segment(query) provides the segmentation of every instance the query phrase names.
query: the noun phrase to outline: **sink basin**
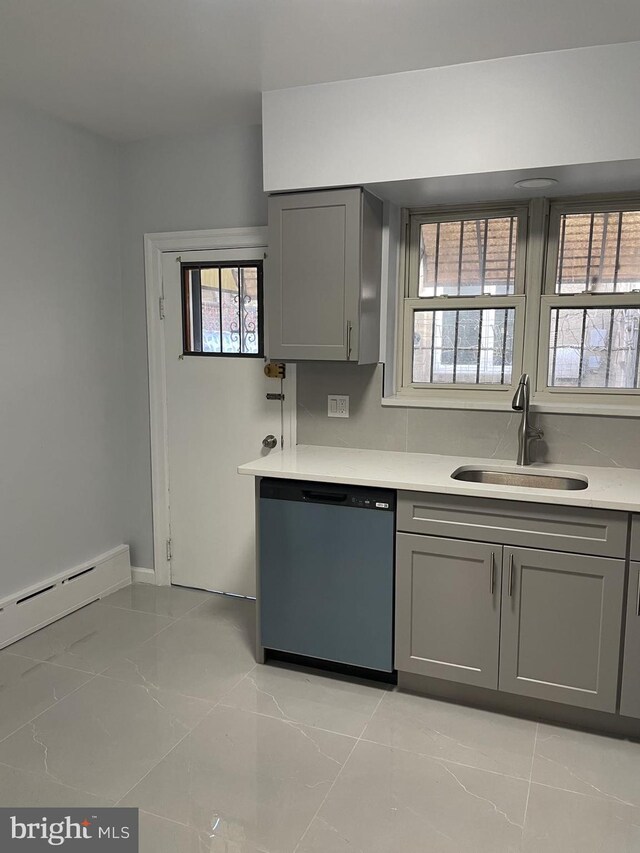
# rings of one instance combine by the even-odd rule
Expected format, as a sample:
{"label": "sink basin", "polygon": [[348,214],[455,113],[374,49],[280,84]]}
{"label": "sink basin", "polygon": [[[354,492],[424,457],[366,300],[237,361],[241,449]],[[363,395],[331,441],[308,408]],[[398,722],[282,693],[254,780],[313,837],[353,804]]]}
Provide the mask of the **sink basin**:
{"label": "sink basin", "polygon": [[582,490],[588,488],[588,482],[587,478],[558,474],[548,474],[539,472],[495,470],[465,467],[458,469],[451,474],[452,479],[460,481],[526,488],[540,488],[558,490]]}

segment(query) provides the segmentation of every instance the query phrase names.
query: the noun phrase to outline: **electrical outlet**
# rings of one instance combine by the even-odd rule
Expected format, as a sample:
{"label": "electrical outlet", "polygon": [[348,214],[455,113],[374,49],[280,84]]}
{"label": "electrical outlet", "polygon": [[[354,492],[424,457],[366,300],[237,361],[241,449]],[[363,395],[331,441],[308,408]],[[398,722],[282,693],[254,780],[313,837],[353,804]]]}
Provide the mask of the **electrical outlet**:
{"label": "electrical outlet", "polygon": [[349,418],[349,396],[345,395],[328,395],[328,417],[339,418]]}

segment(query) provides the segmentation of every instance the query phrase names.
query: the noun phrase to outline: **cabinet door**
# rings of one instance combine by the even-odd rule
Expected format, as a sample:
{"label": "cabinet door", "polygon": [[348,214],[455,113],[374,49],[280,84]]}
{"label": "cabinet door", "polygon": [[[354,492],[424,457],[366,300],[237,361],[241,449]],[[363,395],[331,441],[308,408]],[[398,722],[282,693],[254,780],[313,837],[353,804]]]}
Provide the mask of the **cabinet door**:
{"label": "cabinet door", "polygon": [[500,653],[500,690],[605,711],[616,711],[624,579],[624,560],[505,547],[503,558],[504,572]]}
{"label": "cabinet door", "polygon": [[632,514],[631,533],[630,556],[632,560],[640,561],[640,514]]}
{"label": "cabinet door", "polygon": [[494,689],[497,685],[500,612],[501,546],[400,533],[397,537],[396,592],[396,669]]}
{"label": "cabinet door", "polygon": [[267,326],[267,351],[270,359],[343,360],[358,360],[362,191],[355,189],[276,196],[269,198],[269,249],[265,272],[265,299]]}
{"label": "cabinet door", "polygon": [[[620,713],[627,716],[640,718],[640,562],[632,561],[630,566],[627,601],[627,617],[626,622],[622,687]],[[640,518],[636,516],[636,524]]]}

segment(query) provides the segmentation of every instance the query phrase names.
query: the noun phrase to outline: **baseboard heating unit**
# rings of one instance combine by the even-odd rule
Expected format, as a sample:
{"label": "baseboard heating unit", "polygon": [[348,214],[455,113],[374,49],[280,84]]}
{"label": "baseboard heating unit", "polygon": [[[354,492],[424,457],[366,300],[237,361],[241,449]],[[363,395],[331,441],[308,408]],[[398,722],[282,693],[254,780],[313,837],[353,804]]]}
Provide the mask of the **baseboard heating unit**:
{"label": "baseboard heating unit", "polygon": [[0,600],[0,649],[26,636],[69,613],[130,583],[131,574],[129,546],[121,545],[87,563],[75,567]]}

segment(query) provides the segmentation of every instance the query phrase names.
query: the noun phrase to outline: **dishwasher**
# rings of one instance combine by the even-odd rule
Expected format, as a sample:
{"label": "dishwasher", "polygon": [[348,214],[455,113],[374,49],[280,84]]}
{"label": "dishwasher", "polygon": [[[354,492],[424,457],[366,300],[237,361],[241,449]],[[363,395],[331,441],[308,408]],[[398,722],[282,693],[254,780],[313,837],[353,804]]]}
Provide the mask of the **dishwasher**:
{"label": "dishwasher", "polygon": [[259,512],[259,587],[260,643],[267,655],[272,651],[385,673],[393,673],[393,618],[394,606],[395,492],[376,488],[263,478],[260,485]]}

